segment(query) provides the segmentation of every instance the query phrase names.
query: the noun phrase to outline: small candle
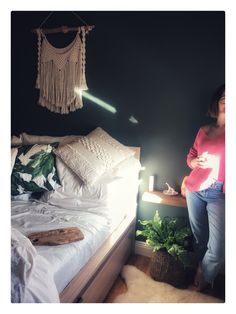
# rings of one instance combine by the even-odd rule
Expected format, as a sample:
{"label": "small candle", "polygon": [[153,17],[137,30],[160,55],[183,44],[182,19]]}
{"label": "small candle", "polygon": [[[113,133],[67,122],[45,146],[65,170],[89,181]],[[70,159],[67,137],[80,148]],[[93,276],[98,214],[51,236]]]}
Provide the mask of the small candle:
{"label": "small candle", "polygon": [[149,176],[149,191],[153,191],[154,189],[154,176]]}

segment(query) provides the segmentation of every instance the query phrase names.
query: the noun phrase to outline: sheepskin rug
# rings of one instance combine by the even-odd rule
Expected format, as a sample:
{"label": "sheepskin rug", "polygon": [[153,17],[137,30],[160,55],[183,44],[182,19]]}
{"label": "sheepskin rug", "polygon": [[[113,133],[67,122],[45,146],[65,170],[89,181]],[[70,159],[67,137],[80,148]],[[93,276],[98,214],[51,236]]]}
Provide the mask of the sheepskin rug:
{"label": "sheepskin rug", "polygon": [[112,303],[223,303],[223,301],[219,299],[197,292],[184,289],[178,289],[168,284],[156,281],[135,267],[130,265],[125,265],[122,270],[121,274],[126,283],[128,291],[127,292],[117,296]]}

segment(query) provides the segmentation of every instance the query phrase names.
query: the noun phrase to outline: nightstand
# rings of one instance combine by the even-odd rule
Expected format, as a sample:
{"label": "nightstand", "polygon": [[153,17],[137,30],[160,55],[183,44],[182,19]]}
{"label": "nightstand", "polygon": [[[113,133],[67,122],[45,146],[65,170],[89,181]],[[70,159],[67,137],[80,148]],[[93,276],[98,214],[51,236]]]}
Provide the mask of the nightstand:
{"label": "nightstand", "polygon": [[142,196],[142,200],[148,202],[152,203],[163,204],[172,206],[188,208],[187,207],[186,199],[181,195],[180,194],[171,196],[172,195],[166,195],[161,191],[145,191]]}

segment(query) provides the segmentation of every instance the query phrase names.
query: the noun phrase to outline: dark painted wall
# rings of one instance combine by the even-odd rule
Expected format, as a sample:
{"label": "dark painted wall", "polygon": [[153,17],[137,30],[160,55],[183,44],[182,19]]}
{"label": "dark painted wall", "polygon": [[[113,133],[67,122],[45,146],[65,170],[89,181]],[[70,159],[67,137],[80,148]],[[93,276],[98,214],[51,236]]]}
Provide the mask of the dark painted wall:
{"label": "dark painted wall", "polygon": [[[95,29],[87,36],[86,73],[87,81],[90,93],[117,108],[117,113],[113,114],[84,99],[84,108],[68,115],[53,113],[37,104],[38,92],[35,88],[37,65],[37,36],[32,34],[30,30],[39,26],[50,12],[32,12],[12,12],[12,120],[11,127],[13,135],[24,131],[33,134],[59,135],[68,134],[86,134],[99,125],[124,144],[142,146],[141,162],[147,168],[142,174],[141,190],[147,189],[148,175],[156,175],[156,188],[164,190],[166,181],[179,191],[183,176],[189,172],[185,161],[187,153],[200,126],[208,122],[205,113],[213,92],[217,86],[224,82],[225,68],[225,31],[224,12],[206,12],[188,11],[182,12],[146,11],[76,12],[88,24],[95,24]],[[75,26],[83,24],[72,13],[68,12],[54,12],[43,26],[48,28],[64,25]],[[63,47],[73,39],[74,33],[48,35],[48,39],[57,47]],[[132,114],[140,123],[134,124],[128,120]]]}

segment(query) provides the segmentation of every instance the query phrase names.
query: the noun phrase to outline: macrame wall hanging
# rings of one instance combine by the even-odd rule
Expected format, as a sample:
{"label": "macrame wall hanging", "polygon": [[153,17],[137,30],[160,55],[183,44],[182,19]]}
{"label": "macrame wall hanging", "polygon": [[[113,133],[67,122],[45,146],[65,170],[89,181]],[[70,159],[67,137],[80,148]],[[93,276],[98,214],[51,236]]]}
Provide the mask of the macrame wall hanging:
{"label": "macrame wall hanging", "polygon": [[[71,112],[83,107],[82,96],[82,91],[88,89],[87,87],[85,73],[85,56],[86,52],[85,41],[86,34],[94,28],[94,26],[85,25],[87,26],[71,27],[63,26],[58,28],[48,29],[42,29],[41,27],[45,20],[38,28],[33,30],[38,36],[38,71],[36,83],[36,86],[39,90],[39,104],[53,112],[64,114]],[[62,32],[66,33],[70,31],[75,31],[76,35],[73,41],[67,46],[63,48],[56,48],[48,41],[45,34]]]}

